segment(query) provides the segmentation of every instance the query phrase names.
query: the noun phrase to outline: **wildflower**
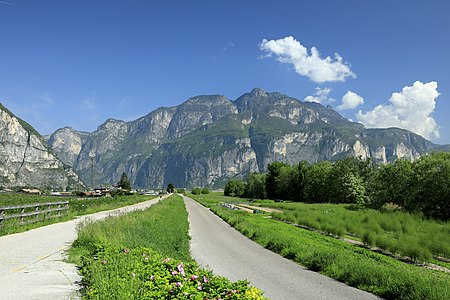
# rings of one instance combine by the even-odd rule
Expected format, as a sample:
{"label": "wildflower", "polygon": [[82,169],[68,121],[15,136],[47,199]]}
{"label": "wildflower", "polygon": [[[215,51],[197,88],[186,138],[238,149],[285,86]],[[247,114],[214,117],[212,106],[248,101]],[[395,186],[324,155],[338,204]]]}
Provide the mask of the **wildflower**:
{"label": "wildflower", "polygon": [[167,258],[161,262],[166,263],[170,261],[170,258]]}
{"label": "wildflower", "polygon": [[203,286],[199,285],[197,286],[197,290],[202,291],[202,287]]}
{"label": "wildflower", "polygon": [[134,278],[136,275],[134,272],[130,274],[132,275],[131,276]]}
{"label": "wildflower", "polygon": [[178,287],[182,287],[183,286],[181,282],[176,282],[175,286]]}
{"label": "wildflower", "polygon": [[153,281],[155,279],[154,275],[151,275],[150,280]]}
{"label": "wildflower", "polygon": [[203,278],[203,282],[206,283],[208,282],[208,280],[204,274]]}
{"label": "wildflower", "polygon": [[173,271],[171,274],[174,276],[178,274],[178,271]]}
{"label": "wildflower", "polygon": [[198,277],[197,275],[192,275],[190,278],[191,281],[193,281],[199,278]]}
{"label": "wildflower", "polygon": [[123,249],[124,254],[125,253],[129,253],[130,250],[128,248],[124,248],[126,249]]}
{"label": "wildflower", "polygon": [[181,262],[177,267],[178,270],[182,276],[185,276],[185,272],[183,266],[183,265]]}
{"label": "wildflower", "polygon": [[107,260],[101,260],[101,264],[107,264]]}
{"label": "wildflower", "polygon": [[146,257],[144,259],[145,261],[149,261],[147,260],[150,258]]}

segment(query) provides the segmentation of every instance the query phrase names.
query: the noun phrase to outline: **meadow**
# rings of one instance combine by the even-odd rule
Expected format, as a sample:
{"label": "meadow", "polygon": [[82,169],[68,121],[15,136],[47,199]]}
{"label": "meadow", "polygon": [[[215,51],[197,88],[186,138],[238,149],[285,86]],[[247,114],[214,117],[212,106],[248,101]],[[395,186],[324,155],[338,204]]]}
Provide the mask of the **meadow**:
{"label": "meadow", "polygon": [[[321,233],[297,227],[271,218],[267,218],[267,214],[253,214],[242,211],[231,210],[217,204],[224,202],[238,202],[237,198],[227,198],[212,194],[213,195],[191,196],[196,200],[206,206],[242,233],[267,248],[312,270],[336,279],[354,287],[371,292],[386,299],[450,299],[450,274],[444,272],[431,270],[397,260],[391,257],[360,247]],[[314,207],[318,210],[317,216],[324,216],[331,213],[334,207],[337,211],[347,209],[343,206],[321,205],[309,207],[310,211]],[[287,212],[295,214],[295,209],[290,206],[301,205],[300,203],[277,203],[264,200],[258,203],[264,206],[270,206],[279,208],[288,207]],[[347,210],[351,213],[363,213],[365,210]],[[423,219],[417,219],[424,222],[417,225],[429,224]],[[248,202],[248,199],[240,199],[241,202]],[[398,213],[389,216],[393,219]],[[370,222],[382,221],[374,219]],[[449,240],[447,235],[443,240]],[[411,220],[415,220],[413,216]]]}
{"label": "meadow", "polygon": [[190,256],[189,249],[189,227],[186,210],[182,198],[178,196],[172,196],[144,211],[134,212],[117,217],[110,217],[101,221],[83,224],[78,231],[78,237],[69,252],[69,259],[80,266],[80,271],[83,276],[83,285],[82,298],[87,299],[265,299],[260,290],[249,286],[247,281],[230,282],[227,278],[215,276],[209,271],[200,269]]}
{"label": "meadow", "polygon": [[[104,197],[96,198],[80,198],[69,196],[62,197],[20,194],[0,194],[0,206],[8,206],[26,204],[41,203],[50,202],[69,201],[69,209],[68,214],[59,218],[47,219],[41,218],[39,222],[25,225],[19,224],[18,220],[16,219],[5,220],[0,227],[0,236],[24,231],[54,223],[66,221],[74,218],[78,216],[89,214],[101,211],[113,209],[153,199],[157,196],[139,195],[126,195],[109,198]],[[12,213],[19,213],[21,210],[9,212]]]}

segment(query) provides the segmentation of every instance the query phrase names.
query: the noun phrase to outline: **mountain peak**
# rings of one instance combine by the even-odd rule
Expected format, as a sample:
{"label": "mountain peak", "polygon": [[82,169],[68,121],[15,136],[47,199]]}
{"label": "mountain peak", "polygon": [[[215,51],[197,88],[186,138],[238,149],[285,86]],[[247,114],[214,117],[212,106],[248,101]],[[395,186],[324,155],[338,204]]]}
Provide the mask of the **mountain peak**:
{"label": "mountain peak", "polygon": [[254,88],[250,93],[251,96],[256,97],[263,97],[267,96],[267,93],[261,88]]}

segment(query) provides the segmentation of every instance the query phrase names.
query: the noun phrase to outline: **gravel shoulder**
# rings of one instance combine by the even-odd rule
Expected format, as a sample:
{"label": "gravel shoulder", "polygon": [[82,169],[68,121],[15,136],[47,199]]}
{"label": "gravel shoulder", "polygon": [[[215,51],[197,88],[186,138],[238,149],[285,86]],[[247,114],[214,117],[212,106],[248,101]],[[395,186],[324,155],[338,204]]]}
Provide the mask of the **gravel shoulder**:
{"label": "gravel shoulder", "polygon": [[0,299],[44,299],[48,300],[57,299],[76,299],[80,278],[75,265],[64,262],[65,252],[71,245],[76,238],[78,224],[87,220],[99,220],[103,218],[133,211],[145,209],[157,203],[159,198],[120,208],[88,215],[66,222],[54,224],[38,228],[25,232],[0,237]]}
{"label": "gravel shoulder", "polygon": [[214,273],[228,278],[232,280],[248,279],[251,284],[263,290],[266,297],[274,300],[281,299],[379,299],[371,294],[346,285],[323,275],[310,271],[291,261],[286,259],[281,256],[266,249],[241,234],[209,210],[190,198],[184,197],[185,204],[189,215],[191,242],[191,255],[201,266],[212,269]]}

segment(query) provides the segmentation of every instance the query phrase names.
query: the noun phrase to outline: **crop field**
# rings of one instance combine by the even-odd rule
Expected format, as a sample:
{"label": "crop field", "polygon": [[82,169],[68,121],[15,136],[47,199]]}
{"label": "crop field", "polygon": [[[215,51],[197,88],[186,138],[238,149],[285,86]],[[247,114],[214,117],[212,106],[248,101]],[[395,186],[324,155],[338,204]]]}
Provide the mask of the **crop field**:
{"label": "crop field", "polygon": [[246,281],[231,282],[225,278],[215,276],[209,271],[200,269],[190,256],[187,213],[182,198],[178,196],[171,196],[170,198],[159,203],[144,211],[131,213],[117,217],[111,217],[98,222],[84,224],[79,230],[78,237],[70,251],[70,260],[79,265],[83,279],[84,290],[81,296],[85,299],[229,299],[265,299],[260,290],[249,286]]}
{"label": "crop field", "polygon": [[371,209],[367,209],[352,205],[320,204],[286,203],[266,203],[261,205],[281,209],[283,213],[272,212],[272,216],[276,219],[310,227],[338,236],[358,240],[369,246],[374,246],[392,253],[408,257],[415,261],[431,262],[446,264],[432,258],[435,257],[450,258],[450,222],[440,222],[426,219],[420,216],[395,210],[378,211]]}
{"label": "crop field", "polygon": [[[368,291],[387,299],[450,299],[450,274],[445,272],[426,269],[418,266],[402,262],[398,260],[320,233],[293,226],[267,217],[267,214],[253,214],[241,211],[231,210],[216,204],[222,200],[228,201],[215,195],[204,195],[200,197],[193,197],[202,204],[209,207],[218,215],[242,233],[267,248],[311,269],[355,287]],[[391,212],[390,218],[394,222],[405,223],[405,231],[416,236],[421,234],[422,227],[445,228],[446,224],[425,220],[419,217],[410,216],[411,219],[399,212]],[[373,211],[357,210],[349,210],[341,205],[324,205],[308,205],[306,209],[313,210],[314,206],[318,215],[324,219],[327,214],[333,215],[348,210],[348,214],[361,215],[362,221],[367,216],[377,215],[377,218],[370,219],[369,225],[375,222],[374,228],[383,228],[381,224],[376,223],[384,220]],[[287,213],[295,215],[296,210],[300,203],[274,203],[270,201],[262,201],[261,205],[285,209]],[[401,237],[403,233],[398,232],[390,234]],[[365,228],[360,231],[355,230],[355,234],[364,233]],[[335,216],[335,220],[340,221],[343,216]],[[448,234],[443,236],[444,241],[448,241]],[[249,202],[245,198],[241,202]],[[386,222],[385,227],[390,226]],[[350,227],[344,231],[350,231]],[[411,230],[406,229],[409,225]]]}

